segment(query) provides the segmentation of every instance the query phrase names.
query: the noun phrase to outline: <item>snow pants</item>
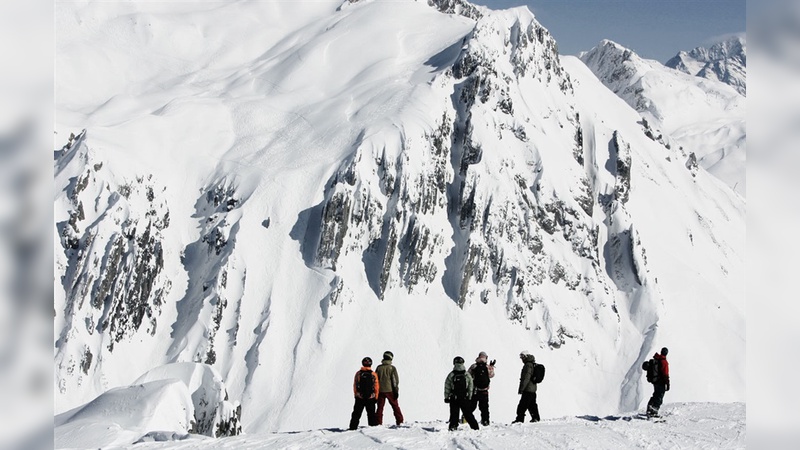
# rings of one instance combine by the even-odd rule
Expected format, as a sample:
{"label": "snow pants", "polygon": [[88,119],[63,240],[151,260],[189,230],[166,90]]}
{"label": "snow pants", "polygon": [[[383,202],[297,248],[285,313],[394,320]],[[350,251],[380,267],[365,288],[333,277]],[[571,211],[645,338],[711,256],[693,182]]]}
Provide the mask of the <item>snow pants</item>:
{"label": "snow pants", "polygon": [[376,399],[364,399],[356,397],[349,427],[350,430],[356,430],[358,426],[364,409],[366,409],[368,422],[369,427],[377,425],[377,417],[375,408],[376,406]]}
{"label": "snow pants", "polygon": [[387,399],[392,409],[397,426],[401,424],[405,421],[399,406],[397,398],[393,392],[380,392],[377,401],[377,425],[383,425],[383,415],[385,403]]}
{"label": "snow pants", "polygon": [[474,412],[476,408],[479,408],[481,415],[481,425],[489,425],[489,390],[476,390],[471,400],[471,412],[475,413]]}
{"label": "snow pants", "polygon": [[532,422],[536,422],[540,421],[538,405],[536,401],[537,395],[535,392],[523,392],[517,407],[515,422],[524,422],[526,411],[530,412],[532,418]]}
{"label": "snow pants", "polygon": [[449,425],[450,430],[458,429],[460,412],[463,414],[469,425],[473,430],[478,430],[479,426],[472,412],[470,399],[451,399],[449,403],[450,410]]}
{"label": "snow pants", "polygon": [[666,384],[656,383],[654,386],[654,391],[652,396],[648,403],[647,412],[648,415],[657,415],[662,404],[663,400],[666,390]]}

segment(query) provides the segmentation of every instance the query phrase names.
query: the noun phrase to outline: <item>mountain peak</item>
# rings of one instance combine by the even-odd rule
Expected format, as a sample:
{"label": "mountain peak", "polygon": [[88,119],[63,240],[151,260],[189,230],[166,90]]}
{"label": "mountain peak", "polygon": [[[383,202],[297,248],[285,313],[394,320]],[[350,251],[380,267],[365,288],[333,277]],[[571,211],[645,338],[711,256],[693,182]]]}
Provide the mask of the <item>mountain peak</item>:
{"label": "mountain peak", "polygon": [[707,48],[699,46],[689,51],[681,51],[665,63],[666,66],[686,73],[704,78],[721,81],[732,86],[742,95],[746,95],[746,34],[736,34],[719,41]]}
{"label": "mountain peak", "polygon": [[616,60],[636,62],[641,61],[641,57],[632,50],[614,41],[607,39],[602,39],[599,44],[587,52],[582,52],[579,57],[589,66],[588,60],[599,62],[602,61],[606,61],[610,58]]}

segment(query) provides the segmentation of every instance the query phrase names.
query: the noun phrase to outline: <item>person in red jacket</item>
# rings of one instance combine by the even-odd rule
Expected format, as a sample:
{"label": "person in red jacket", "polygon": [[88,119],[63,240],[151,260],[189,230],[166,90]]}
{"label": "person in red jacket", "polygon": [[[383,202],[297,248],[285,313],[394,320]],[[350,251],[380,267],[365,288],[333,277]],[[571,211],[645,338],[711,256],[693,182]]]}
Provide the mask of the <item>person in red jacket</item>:
{"label": "person in red jacket", "polygon": [[654,354],[653,358],[659,366],[658,371],[658,375],[653,382],[654,388],[654,392],[648,403],[647,412],[647,417],[657,417],[665,392],[670,390],[669,369],[669,365],[666,357],[669,350],[665,347],[661,349],[660,355],[659,353]]}
{"label": "person in red jacket", "polygon": [[379,393],[379,382],[378,375],[371,370],[372,360],[369,356],[362,359],[362,368],[355,374],[353,388],[355,398],[355,402],[349,426],[349,430],[356,430],[358,426],[363,410],[366,409],[369,426],[374,426],[378,424],[376,410],[376,404]]}

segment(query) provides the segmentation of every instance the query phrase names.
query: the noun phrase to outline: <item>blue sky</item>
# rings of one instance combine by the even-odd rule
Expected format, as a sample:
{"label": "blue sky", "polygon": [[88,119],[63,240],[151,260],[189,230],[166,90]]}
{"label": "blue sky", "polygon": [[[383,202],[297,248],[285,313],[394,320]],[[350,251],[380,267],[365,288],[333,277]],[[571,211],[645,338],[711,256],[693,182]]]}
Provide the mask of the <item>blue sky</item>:
{"label": "blue sky", "polygon": [[526,4],[534,13],[541,24],[550,31],[557,41],[561,54],[576,54],[581,51],[591,49],[603,39],[610,39],[637,52],[640,56],[665,62],[680,50],[688,50],[701,45],[707,45],[722,36],[744,32],[746,24],[746,0],[469,0],[474,3],[488,6],[493,9],[503,9]]}

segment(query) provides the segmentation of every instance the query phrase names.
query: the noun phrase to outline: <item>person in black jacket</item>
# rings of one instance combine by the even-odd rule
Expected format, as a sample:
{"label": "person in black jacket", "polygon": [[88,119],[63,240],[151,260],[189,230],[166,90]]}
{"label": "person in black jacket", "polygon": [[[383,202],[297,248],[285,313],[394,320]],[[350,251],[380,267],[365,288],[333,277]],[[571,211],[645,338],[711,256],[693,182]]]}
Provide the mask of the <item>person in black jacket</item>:
{"label": "person in black jacket", "polygon": [[453,359],[454,368],[448,375],[445,381],[444,392],[444,402],[449,404],[450,408],[449,427],[450,431],[457,430],[459,423],[459,411],[461,411],[472,429],[477,430],[479,427],[470,407],[472,395],[474,387],[471,375],[466,371],[463,358],[458,356]]}
{"label": "person in black jacket", "polygon": [[666,357],[669,350],[665,347],[661,349],[660,354],[656,353],[653,357],[654,361],[659,365],[656,378],[653,382],[654,387],[654,391],[652,396],[648,403],[647,412],[647,417],[657,417],[661,405],[666,391],[669,391],[670,387],[669,372],[669,365]]}
{"label": "person in black jacket", "polygon": [[468,370],[473,379],[474,387],[474,393],[471,402],[471,409],[474,415],[475,409],[479,407],[481,415],[481,425],[486,426],[490,425],[489,416],[489,390],[491,378],[495,376],[495,360],[489,361],[487,353],[481,351],[475,361]]}
{"label": "person in black jacket", "polygon": [[534,356],[527,351],[520,352],[520,358],[523,363],[518,391],[521,396],[516,413],[516,419],[511,423],[517,423],[524,422],[526,411],[530,412],[532,418],[531,422],[539,422],[540,418],[536,396],[537,385],[533,379],[535,360]]}

